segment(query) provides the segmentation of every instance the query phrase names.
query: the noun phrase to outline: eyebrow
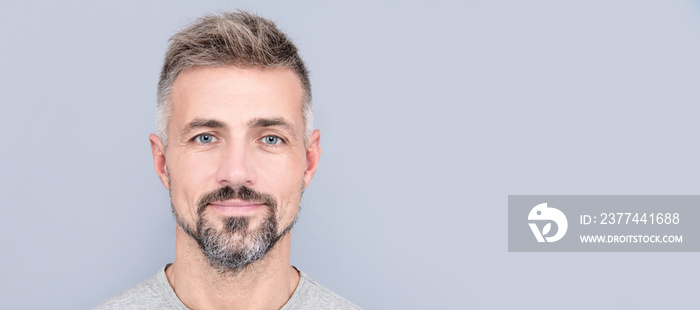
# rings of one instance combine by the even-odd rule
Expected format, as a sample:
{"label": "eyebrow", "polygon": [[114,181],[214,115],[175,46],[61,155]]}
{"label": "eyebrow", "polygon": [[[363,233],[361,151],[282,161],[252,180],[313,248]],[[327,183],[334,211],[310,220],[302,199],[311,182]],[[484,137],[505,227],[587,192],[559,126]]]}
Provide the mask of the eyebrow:
{"label": "eyebrow", "polygon": [[199,128],[221,128],[226,129],[227,125],[219,120],[211,119],[204,119],[196,118],[189,123],[182,132],[182,135],[186,135],[195,130]]}
{"label": "eyebrow", "polygon": [[283,118],[255,118],[248,122],[248,126],[251,128],[269,127],[276,126],[280,126],[292,131],[293,131],[293,126]]}

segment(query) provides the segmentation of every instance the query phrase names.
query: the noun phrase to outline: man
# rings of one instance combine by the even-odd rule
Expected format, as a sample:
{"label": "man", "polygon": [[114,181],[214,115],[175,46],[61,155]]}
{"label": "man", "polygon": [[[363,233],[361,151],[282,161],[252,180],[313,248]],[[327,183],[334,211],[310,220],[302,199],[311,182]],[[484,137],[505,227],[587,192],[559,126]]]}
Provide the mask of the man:
{"label": "man", "polygon": [[204,17],[172,37],[165,58],[158,87],[157,135],[149,135],[155,170],[171,197],[172,210],[177,223],[175,260],[150,279],[100,305],[97,309],[164,309],[358,309],[353,304],[315,282],[290,265],[290,231],[296,220],[303,191],[314,177],[320,154],[320,132],[312,129],[311,90],[307,71],[293,44],[272,22],[244,11]]}

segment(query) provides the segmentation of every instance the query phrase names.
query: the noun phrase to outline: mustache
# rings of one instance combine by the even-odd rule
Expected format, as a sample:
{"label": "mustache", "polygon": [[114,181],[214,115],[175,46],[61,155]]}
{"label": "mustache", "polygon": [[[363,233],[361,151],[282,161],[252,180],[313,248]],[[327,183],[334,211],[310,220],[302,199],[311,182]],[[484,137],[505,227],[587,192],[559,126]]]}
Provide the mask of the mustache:
{"label": "mustache", "polygon": [[276,201],[270,194],[261,193],[243,185],[237,188],[233,188],[229,186],[225,186],[204,195],[199,199],[197,213],[201,215],[207,205],[213,202],[237,199],[245,201],[265,204],[274,211],[276,211],[277,205]]}

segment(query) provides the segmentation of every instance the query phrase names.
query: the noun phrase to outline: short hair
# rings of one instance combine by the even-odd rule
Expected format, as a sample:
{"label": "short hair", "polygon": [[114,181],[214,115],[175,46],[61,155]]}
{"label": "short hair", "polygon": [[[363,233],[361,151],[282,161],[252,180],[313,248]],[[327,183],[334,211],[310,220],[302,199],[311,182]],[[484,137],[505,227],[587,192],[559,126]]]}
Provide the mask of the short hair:
{"label": "short hair", "polygon": [[167,123],[171,113],[170,97],[173,85],[178,75],[185,70],[198,67],[214,67],[231,66],[243,68],[270,68],[274,67],[291,69],[300,79],[304,94],[302,112],[305,127],[304,140],[307,141],[313,129],[313,119],[311,87],[307,70],[293,42],[269,20],[244,11],[226,12],[215,15],[206,15],[174,35],[170,38],[159,80],[157,94],[157,134],[166,148],[168,138]]}

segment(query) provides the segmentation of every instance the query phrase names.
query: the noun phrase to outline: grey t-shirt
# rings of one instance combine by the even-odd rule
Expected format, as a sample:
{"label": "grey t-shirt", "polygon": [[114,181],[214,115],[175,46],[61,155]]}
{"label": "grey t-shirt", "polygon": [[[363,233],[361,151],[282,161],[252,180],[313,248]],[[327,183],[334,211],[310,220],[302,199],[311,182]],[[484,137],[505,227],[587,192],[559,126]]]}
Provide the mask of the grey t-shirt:
{"label": "grey t-shirt", "polygon": [[[165,273],[165,267],[154,276],[148,279],[117,296],[99,305],[95,309],[99,310],[116,309],[188,309],[178,298],[167,280]],[[359,307],[319,284],[310,278],[303,272],[299,271],[300,275],[300,281],[293,295],[280,310],[304,309],[360,309]]]}

